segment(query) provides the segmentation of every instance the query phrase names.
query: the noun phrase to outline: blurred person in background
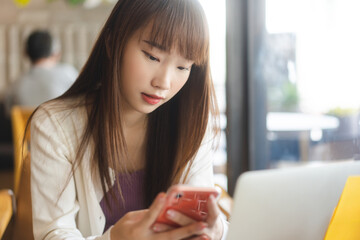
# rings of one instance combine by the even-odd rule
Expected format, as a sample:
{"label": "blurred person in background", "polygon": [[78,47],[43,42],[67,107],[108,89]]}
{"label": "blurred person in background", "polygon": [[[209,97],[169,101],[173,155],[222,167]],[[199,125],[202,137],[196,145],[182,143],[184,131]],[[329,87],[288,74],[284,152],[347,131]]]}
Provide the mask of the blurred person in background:
{"label": "blurred person in background", "polygon": [[16,105],[31,107],[36,107],[42,103],[62,95],[74,82],[78,75],[78,71],[71,65],[59,62],[61,56],[59,43],[47,30],[34,30],[29,36],[26,43],[26,54],[29,58],[31,62],[31,69],[26,73],[17,81],[12,84],[6,96],[6,110],[9,114],[11,109],[15,104]]}

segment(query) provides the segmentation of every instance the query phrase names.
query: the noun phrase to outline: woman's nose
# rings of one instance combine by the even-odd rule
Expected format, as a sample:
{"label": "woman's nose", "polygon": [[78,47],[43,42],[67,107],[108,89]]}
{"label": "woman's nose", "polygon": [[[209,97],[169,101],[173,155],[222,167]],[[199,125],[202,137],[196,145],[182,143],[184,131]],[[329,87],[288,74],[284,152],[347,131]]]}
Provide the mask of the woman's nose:
{"label": "woman's nose", "polygon": [[153,78],[152,83],[151,83],[153,87],[159,88],[163,90],[169,90],[171,86],[171,84],[172,74],[170,69],[166,69],[162,71]]}

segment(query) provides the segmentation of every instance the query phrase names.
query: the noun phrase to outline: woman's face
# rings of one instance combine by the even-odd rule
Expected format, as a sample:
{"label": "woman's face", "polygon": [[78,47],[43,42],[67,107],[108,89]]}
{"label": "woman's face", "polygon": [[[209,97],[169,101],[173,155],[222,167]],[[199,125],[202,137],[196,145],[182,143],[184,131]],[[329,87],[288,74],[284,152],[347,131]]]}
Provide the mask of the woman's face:
{"label": "woman's face", "polygon": [[137,31],[129,40],[125,47],[121,67],[121,90],[124,102],[124,111],[135,111],[140,113],[147,114],[153,111],[160,106],[171,99],[184,85],[188,79],[193,61],[183,58],[174,48],[169,52],[164,51],[162,46],[157,45],[156,43],[150,42],[148,37],[151,27],[147,27],[143,32]]}

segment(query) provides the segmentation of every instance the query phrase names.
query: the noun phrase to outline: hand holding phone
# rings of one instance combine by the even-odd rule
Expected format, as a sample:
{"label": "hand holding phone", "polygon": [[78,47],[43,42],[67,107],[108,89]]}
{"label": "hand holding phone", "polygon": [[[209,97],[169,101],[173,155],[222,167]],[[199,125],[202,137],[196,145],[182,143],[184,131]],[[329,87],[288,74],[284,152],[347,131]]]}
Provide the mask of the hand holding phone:
{"label": "hand holding phone", "polygon": [[183,185],[173,185],[168,191],[165,205],[161,211],[159,216],[155,222],[169,225],[173,227],[180,227],[180,225],[172,221],[167,218],[166,214],[168,210],[172,209],[181,213],[197,221],[205,221],[207,217],[208,213],[208,198],[212,195],[216,198],[219,194],[215,188],[207,187],[195,187]]}

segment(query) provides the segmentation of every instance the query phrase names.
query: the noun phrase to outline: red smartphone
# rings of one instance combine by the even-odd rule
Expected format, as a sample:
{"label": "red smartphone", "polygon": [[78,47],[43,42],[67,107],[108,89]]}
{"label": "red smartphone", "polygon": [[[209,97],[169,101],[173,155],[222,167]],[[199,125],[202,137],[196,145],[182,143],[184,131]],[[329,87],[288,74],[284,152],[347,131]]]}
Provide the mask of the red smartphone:
{"label": "red smartphone", "polygon": [[197,221],[205,221],[207,217],[208,213],[207,202],[211,194],[216,198],[218,197],[219,193],[215,188],[207,187],[197,187],[182,185],[175,185],[170,187],[167,193],[166,202],[157,219],[155,223],[160,223],[169,225],[175,227],[181,226],[170,220],[166,216],[166,212],[170,209],[176,210],[193,219]]}

